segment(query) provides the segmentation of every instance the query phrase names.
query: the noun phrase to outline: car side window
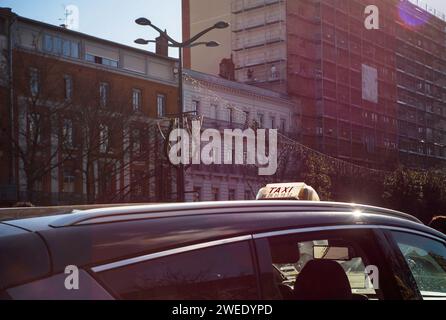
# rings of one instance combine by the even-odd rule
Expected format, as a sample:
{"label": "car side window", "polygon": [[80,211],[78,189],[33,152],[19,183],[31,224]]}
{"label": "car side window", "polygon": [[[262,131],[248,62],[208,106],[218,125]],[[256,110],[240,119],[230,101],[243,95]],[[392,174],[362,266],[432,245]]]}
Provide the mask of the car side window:
{"label": "car side window", "polygon": [[381,299],[382,295],[379,289],[374,287],[370,280],[366,276],[366,267],[370,266],[370,260],[365,251],[355,242],[339,233],[316,233],[312,234],[303,234],[289,235],[267,238],[271,255],[270,262],[272,269],[273,281],[281,299],[290,300],[334,300],[343,299],[354,300]]}
{"label": "car side window", "polygon": [[435,297],[442,297],[446,298],[446,247],[444,243],[426,237],[402,232],[393,231],[392,235],[405,259],[421,293],[424,298]]}
{"label": "car side window", "polygon": [[137,300],[247,300],[258,299],[257,285],[256,278],[252,262],[250,246],[248,242],[237,242],[169,256],[99,273],[98,277],[118,298]]}

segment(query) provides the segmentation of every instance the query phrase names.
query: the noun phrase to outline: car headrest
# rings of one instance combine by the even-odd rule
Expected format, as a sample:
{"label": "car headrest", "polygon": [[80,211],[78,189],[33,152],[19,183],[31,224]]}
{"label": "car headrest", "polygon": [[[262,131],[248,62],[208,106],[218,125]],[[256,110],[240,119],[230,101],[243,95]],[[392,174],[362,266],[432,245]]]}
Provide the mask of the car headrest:
{"label": "car headrest", "polygon": [[282,242],[276,243],[271,245],[272,249],[271,255],[273,264],[287,264],[296,263],[300,260],[300,255],[299,248],[297,243],[289,242]]}
{"label": "car headrest", "polygon": [[305,266],[297,278],[294,287],[294,299],[299,300],[352,300],[352,293],[350,284],[347,276],[340,264],[335,261],[329,260],[310,260]]}

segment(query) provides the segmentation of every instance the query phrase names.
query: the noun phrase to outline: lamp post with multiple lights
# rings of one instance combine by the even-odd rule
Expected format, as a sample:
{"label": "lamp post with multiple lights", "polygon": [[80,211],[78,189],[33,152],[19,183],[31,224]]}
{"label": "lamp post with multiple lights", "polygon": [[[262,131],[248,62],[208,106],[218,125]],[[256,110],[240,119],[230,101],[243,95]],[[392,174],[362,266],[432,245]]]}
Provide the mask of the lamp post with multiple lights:
{"label": "lamp post with multiple lights", "polygon": [[[190,48],[202,45],[208,47],[216,47],[220,45],[217,41],[201,42],[197,42],[200,38],[209,32],[215,29],[224,29],[229,27],[228,23],[221,20],[212,26],[200,32],[191,38],[182,42],[178,42],[170,37],[167,32],[152,24],[151,21],[146,18],[138,18],[135,22],[139,25],[148,26],[156,30],[164,38],[168,41],[168,47],[179,48],[179,66],[178,70],[179,86],[178,102],[179,112],[178,116],[181,127],[183,123],[184,110],[183,105],[183,48]],[[181,163],[178,168],[177,183],[177,198],[179,202],[185,202],[184,167]],[[145,45],[151,43],[156,43],[156,41],[139,38],[134,41],[138,44]]]}

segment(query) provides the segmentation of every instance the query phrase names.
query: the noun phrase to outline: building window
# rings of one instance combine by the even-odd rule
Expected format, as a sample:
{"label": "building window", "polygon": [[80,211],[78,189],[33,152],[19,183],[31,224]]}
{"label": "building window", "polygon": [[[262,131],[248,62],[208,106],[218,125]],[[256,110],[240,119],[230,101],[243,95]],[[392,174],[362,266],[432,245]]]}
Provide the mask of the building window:
{"label": "building window", "polygon": [[85,59],[86,61],[95,63],[96,60],[94,55],[92,55],[87,53],[85,56]]}
{"label": "building window", "polygon": [[192,103],[192,110],[190,111],[194,112],[197,116],[199,114],[200,108],[200,101],[196,100],[193,100]]}
{"label": "building window", "polygon": [[271,68],[271,78],[272,80],[276,80],[279,79],[280,75],[280,74],[276,66],[274,65],[272,65]]}
{"label": "building window", "polygon": [[228,110],[228,122],[232,124],[234,121],[234,111],[232,107],[229,107]]}
{"label": "building window", "polygon": [[219,188],[212,188],[212,200],[215,201],[219,201],[219,196],[220,192]]}
{"label": "building window", "polygon": [[86,53],[85,58],[86,61],[94,63],[111,67],[116,68],[118,67],[118,61],[116,60],[102,57],[93,55],[88,53]]}
{"label": "building window", "polygon": [[43,39],[43,49],[45,52],[72,58],[79,58],[79,42],[60,38],[61,37],[54,37],[50,35],[46,34]]}
{"label": "building window", "polygon": [[140,154],[141,152],[141,133],[139,129],[134,129],[132,133],[132,145],[133,153],[136,154]]}
{"label": "building window", "polygon": [[52,52],[53,48],[53,41],[52,37],[48,35],[44,35],[44,47],[43,45],[44,51],[51,52]]}
{"label": "building window", "polygon": [[63,122],[62,138],[64,142],[65,146],[70,148],[74,146],[73,124],[73,121],[69,119],[64,119]]}
{"label": "building window", "polygon": [[30,91],[32,96],[34,97],[38,95],[40,90],[40,76],[39,71],[35,68],[31,68],[30,71]]}
{"label": "building window", "polygon": [[228,194],[228,200],[231,201],[235,201],[236,199],[236,190],[234,189],[229,189]]}
{"label": "building window", "polygon": [[213,119],[217,119],[217,108],[218,108],[216,104],[211,104],[210,109],[210,118]]}
{"label": "building window", "polygon": [[104,153],[108,151],[109,149],[110,143],[109,134],[109,127],[101,124],[100,126],[99,143],[100,152]]}
{"label": "building window", "polygon": [[102,58],[102,64],[110,67],[117,68],[118,66],[118,62],[119,61],[110,59],[104,58]]}
{"label": "building window", "polygon": [[67,75],[64,76],[65,92],[65,100],[69,101],[72,99],[73,85],[73,81],[71,76]]}
{"label": "building window", "polygon": [[101,107],[103,107],[107,106],[108,102],[109,92],[109,87],[108,83],[100,83],[100,103]]}
{"label": "building window", "polygon": [[69,57],[71,54],[70,41],[64,40],[63,39],[63,43],[62,47],[63,47],[62,49],[63,55]]}
{"label": "building window", "polygon": [[247,76],[248,81],[254,80],[253,79],[254,75],[254,71],[252,69],[248,69],[247,72],[246,76]]}
{"label": "building window", "polygon": [[80,56],[79,51],[80,51],[79,47],[79,43],[77,42],[72,41],[71,44],[71,57],[74,58],[79,58]]}
{"label": "building window", "polygon": [[271,129],[276,129],[276,121],[275,117],[271,117]]}
{"label": "building window", "polygon": [[287,131],[286,130],[286,121],[285,119],[281,119],[280,122],[280,130],[283,132]]}
{"label": "building window", "polygon": [[251,116],[251,112],[250,111],[246,111],[244,112],[245,114],[245,123],[246,125],[250,125]]}
{"label": "building window", "polygon": [[58,37],[54,37],[53,40],[53,53],[58,54],[56,55],[61,55],[63,51],[62,40],[62,39]]}
{"label": "building window", "polygon": [[32,145],[39,144],[41,143],[41,118],[40,114],[36,113],[31,113],[29,116],[28,123],[29,127],[28,132],[28,137]]}
{"label": "building window", "polygon": [[75,191],[75,177],[72,171],[70,170],[64,170],[63,175],[63,192],[66,193],[74,193]]}
{"label": "building window", "polygon": [[157,112],[158,118],[161,118],[165,116],[166,114],[166,99],[165,95],[161,94],[158,94],[157,97]]}
{"label": "building window", "polygon": [[193,202],[200,202],[202,198],[202,191],[201,187],[194,187],[193,200]]}
{"label": "building window", "polygon": [[258,122],[259,128],[264,128],[264,115],[260,113],[258,115]]}
{"label": "building window", "polygon": [[133,109],[134,111],[138,111],[141,109],[141,105],[142,95],[141,90],[137,89],[133,89],[132,94],[132,103]]}

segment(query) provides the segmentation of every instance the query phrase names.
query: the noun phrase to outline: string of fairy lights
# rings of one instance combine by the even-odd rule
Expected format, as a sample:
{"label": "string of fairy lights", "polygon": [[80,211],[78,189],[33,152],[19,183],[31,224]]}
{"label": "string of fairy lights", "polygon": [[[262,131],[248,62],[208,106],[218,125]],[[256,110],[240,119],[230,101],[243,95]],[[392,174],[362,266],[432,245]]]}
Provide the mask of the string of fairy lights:
{"label": "string of fairy lights", "polygon": [[[390,173],[386,171],[370,168],[359,165],[331,156],[307,146],[279,132],[278,133],[278,140],[280,159],[278,159],[278,164],[285,162],[283,158],[288,157],[294,154],[299,158],[303,159],[309,156],[314,156],[324,160],[331,164],[334,169],[338,172],[353,175],[368,174],[372,174],[381,176]],[[256,121],[250,123],[247,115],[247,111],[238,107],[232,102],[226,99],[201,81],[197,79],[185,72],[183,76],[185,82],[188,82],[192,87],[195,93],[208,98],[213,105],[217,106],[221,109],[222,107],[226,108],[225,112],[230,109],[233,113],[233,120],[239,120],[239,124],[243,124],[247,127],[257,126]],[[203,115],[199,118],[203,121]],[[218,109],[217,111],[216,118],[218,118]]]}

